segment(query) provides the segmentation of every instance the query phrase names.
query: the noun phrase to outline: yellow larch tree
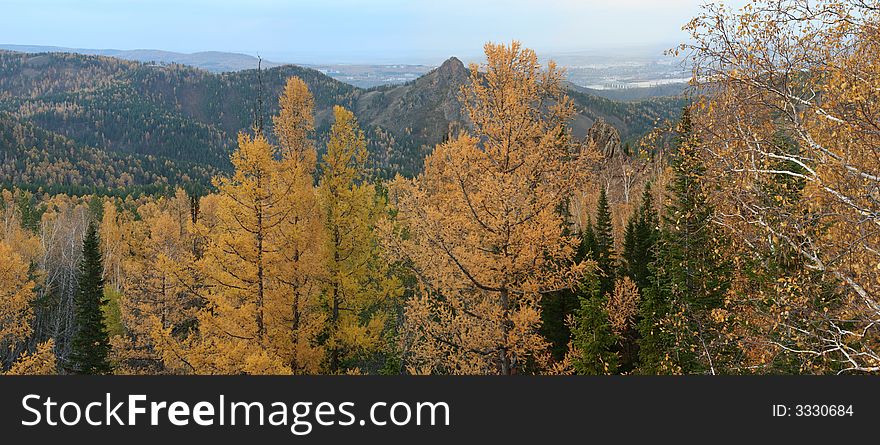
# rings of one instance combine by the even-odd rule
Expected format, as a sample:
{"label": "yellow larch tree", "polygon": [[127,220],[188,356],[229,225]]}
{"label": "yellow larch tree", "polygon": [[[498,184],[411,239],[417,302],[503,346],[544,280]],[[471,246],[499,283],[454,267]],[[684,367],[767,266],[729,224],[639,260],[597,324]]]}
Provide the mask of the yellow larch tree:
{"label": "yellow larch tree", "polygon": [[[4,241],[0,239],[0,347],[13,351],[33,333],[32,324],[34,314],[31,305],[35,296],[34,289],[35,284],[29,275],[29,263]],[[50,340],[37,345],[37,350],[32,353],[25,352],[13,359],[9,374],[53,374],[57,371],[55,364],[54,343]],[[0,356],[5,358],[6,350]]]}
{"label": "yellow larch tree", "polygon": [[0,241],[0,345],[10,345],[24,340],[30,335],[33,313],[30,304],[34,296],[34,283],[28,275],[28,263],[4,241]]}
{"label": "yellow larch tree", "polygon": [[562,75],[552,62],[543,71],[535,53],[515,42],[510,45],[486,44],[486,65],[470,67],[470,84],[462,88],[462,98],[474,130],[439,146],[426,160],[424,172],[412,181],[397,178],[391,186],[392,201],[399,211],[396,222],[401,235],[394,240],[395,251],[412,266],[421,283],[416,296],[408,302],[406,310],[406,351],[411,373],[510,374],[548,370],[548,343],[536,332],[540,322],[539,295],[572,286],[587,265],[564,266],[573,255],[576,241],[565,233],[565,219],[559,209],[584,180],[585,164],[595,153],[573,142],[567,123],[575,111],[571,101],[563,92]]}
{"label": "yellow larch tree", "polygon": [[314,129],[314,99],[305,82],[293,75],[287,81],[279,100],[279,114],[273,117],[273,130],[279,142],[282,156],[299,160],[313,168],[316,160],[316,153],[310,137]]}
{"label": "yellow larch tree", "polygon": [[375,228],[377,223],[385,213],[385,201],[378,195],[375,184],[364,181],[367,157],[366,141],[352,112],[337,105],[333,110],[335,122],[332,127],[326,153],[322,160],[322,175],[318,191],[325,230],[325,263],[327,275],[323,293],[323,303],[326,313],[326,325],[323,339],[327,349],[326,369],[328,373],[358,372],[358,362],[386,347],[383,336],[388,319],[387,306],[402,294],[399,280],[390,274],[389,265],[383,260]]}
{"label": "yellow larch tree", "polygon": [[170,330],[174,332],[189,329],[195,324],[195,313],[201,301],[199,294],[200,273],[194,265],[196,260],[193,250],[193,238],[189,196],[182,189],[178,189],[174,196],[169,198],[162,197],[138,207],[139,220],[128,223],[118,229],[127,233],[129,255],[125,258],[124,271],[126,278],[121,299],[121,319],[127,331],[125,337],[112,339],[118,370],[122,369],[126,373],[149,372],[153,373],[164,372],[159,364],[161,359],[155,350],[155,340],[153,334],[155,329]]}
{"label": "yellow larch tree", "polygon": [[101,241],[101,249],[105,281],[115,291],[121,290],[123,285],[123,259],[125,255],[126,242],[124,229],[126,225],[126,221],[117,209],[116,203],[111,198],[103,201],[102,219],[99,225],[99,233]]}
{"label": "yellow larch tree", "polygon": [[614,291],[609,294],[605,309],[608,316],[612,331],[619,336],[623,335],[629,330],[635,327],[636,318],[638,311],[638,307],[640,296],[637,286],[630,277],[626,276],[615,281]]}
{"label": "yellow larch tree", "polygon": [[279,172],[292,186],[287,198],[290,204],[290,211],[280,227],[284,247],[279,252],[283,257],[283,275],[280,280],[291,287],[292,297],[289,310],[276,315],[290,327],[290,369],[296,374],[314,374],[319,372],[324,355],[323,348],[317,343],[317,337],[323,327],[324,316],[319,306],[319,297],[325,271],[323,265],[323,226],[314,181],[317,153],[310,136],[314,129],[314,100],[306,84],[299,77],[290,77],[279,100],[279,114],[273,117],[274,132],[279,142],[281,158]]}
{"label": "yellow larch tree", "polygon": [[283,250],[285,237],[280,231],[291,210],[289,199],[293,186],[280,171],[275,149],[259,131],[255,136],[240,134],[238,148],[230,158],[236,171],[229,177],[215,178],[218,195],[216,220],[209,233],[204,232],[205,226],[198,224],[196,229],[206,241],[204,257],[199,261],[204,275],[206,307],[198,314],[199,333],[187,338],[182,348],[176,348],[167,328],[163,354],[167,362],[180,361],[192,372],[207,374],[290,374],[289,326],[278,316],[290,307],[291,286],[283,281],[285,277]]}
{"label": "yellow larch tree", "polygon": [[54,340],[51,339],[37,345],[37,349],[32,353],[25,353],[21,355],[5,375],[53,375],[57,373],[57,369],[56,356],[54,352]]}
{"label": "yellow larch tree", "polygon": [[201,215],[194,227],[194,242],[205,254],[198,262],[204,278],[204,289],[200,292],[206,304],[198,314],[198,331],[182,340],[174,338],[170,326],[156,330],[165,363],[184,372],[219,374],[239,373],[262,374],[317,373],[324,358],[323,348],[317,338],[324,325],[324,315],[318,303],[325,276],[323,229],[314,183],[316,152],[309,137],[313,129],[313,99],[304,82],[294,77],[289,80],[279,100],[279,114],[272,119],[280,147],[273,146],[259,130],[255,136],[240,134],[238,148],[231,158],[235,172],[229,177],[219,177],[214,180],[219,193],[201,199]]}

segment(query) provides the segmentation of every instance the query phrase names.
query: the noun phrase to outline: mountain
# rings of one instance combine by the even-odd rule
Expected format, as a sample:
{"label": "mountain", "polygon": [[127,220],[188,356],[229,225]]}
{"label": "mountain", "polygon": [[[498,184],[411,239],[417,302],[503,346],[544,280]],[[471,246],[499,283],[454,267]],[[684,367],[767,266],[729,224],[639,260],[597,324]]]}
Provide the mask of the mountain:
{"label": "mountain", "polygon": [[[359,96],[355,110],[358,115],[375,125],[381,126],[397,134],[408,133],[419,139],[426,141],[435,141],[450,131],[449,124],[462,120],[462,110],[457,98],[461,87],[467,82],[469,74],[463,63],[454,57],[447,60],[439,67],[411,82],[398,86],[379,87],[366,91]],[[412,123],[418,123],[418,127],[413,127]]]}
{"label": "mountain", "polygon": [[[255,101],[262,89],[265,103],[262,115],[267,126],[272,126],[270,116],[277,112],[277,99],[288,76],[298,76],[308,84],[315,98],[316,140],[320,151],[326,141],[334,104],[353,109],[367,134],[372,159],[380,176],[417,174],[431,148],[464,126],[458,92],[468,79],[468,71],[459,59],[452,58],[418,79],[401,85],[362,89],[333,79],[316,70],[288,65],[261,70],[214,73],[181,65],[160,66],[116,58],[63,53],[32,54],[0,51],[0,111],[8,129],[25,128],[40,136],[35,139],[12,137],[2,140],[4,163],[12,162],[17,168],[3,168],[0,183],[74,187],[83,175],[38,175],[34,167],[34,150],[54,153],[53,169],[83,170],[83,160],[104,155],[116,175],[126,173],[124,181],[104,179],[90,184],[103,187],[150,186],[157,182],[171,185],[193,182],[206,185],[211,174],[230,169],[228,157],[235,144],[236,134],[253,126]],[[617,129],[623,141],[635,141],[661,120],[674,117],[682,107],[679,99],[656,99],[638,102],[617,102],[576,91],[570,91],[579,113],[571,126],[576,137],[584,137],[595,121],[601,118]],[[55,139],[63,141],[64,149],[53,149]]]}
{"label": "mountain", "polygon": [[[4,50],[27,53],[71,53],[85,55],[94,55],[112,57],[127,60],[148,63],[171,64],[179,64],[191,66],[215,73],[256,69],[260,60],[256,57],[244,54],[214,51],[210,51],[191,53],[184,53],[147,49],[126,50],[106,49],[88,49],[33,45],[20,45],[0,44],[0,50]],[[280,63],[263,60],[261,65],[265,68],[280,66]]]}

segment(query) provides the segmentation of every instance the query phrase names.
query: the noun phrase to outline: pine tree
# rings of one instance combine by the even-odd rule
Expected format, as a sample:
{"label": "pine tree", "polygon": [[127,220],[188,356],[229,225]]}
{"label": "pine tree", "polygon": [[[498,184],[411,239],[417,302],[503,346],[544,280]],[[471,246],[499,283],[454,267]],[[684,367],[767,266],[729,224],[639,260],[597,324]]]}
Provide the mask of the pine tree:
{"label": "pine tree", "polygon": [[725,294],[729,286],[730,267],[720,256],[720,235],[711,221],[713,211],[702,185],[704,169],[699,153],[698,140],[692,135],[690,115],[686,109],[678,128],[678,152],[672,163],[674,178],[669,189],[670,197],[663,216],[663,225],[652,280],[646,291],[641,310],[640,335],[640,364],[642,373],[717,373],[717,327],[711,312],[722,307]]}
{"label": "pine tree", "polygon": [[655,261],[655,247],[659,233],[659,218],[654,208],[650,182],[648,183],[643,194],[642,202],[638,210],[631,215],[627,223],[624,237],[623,252],[621,259],[621,273],[631,278],[636,284],[642,294],[650,282],[650,274],[649,265]]}
{"label": "pine tree", "polygon": [[593,229],[595,234],[595,248],[592,255],[598,266],[599,280],[599,291],[600,295],[606,295],[614,290],[615,278],[615,255],[614,246],[613,227],[610,208],[608,203],[606,189],[601,187],[597,209],[596,222]]}
{"label": "pine tree", "polygon": [[104,292],[103,267],[97,229],[94,223],[90,223],[83,244],[83,257],[80,268],[78,291],[76,296],[75,323],[77,330],[72,341],[71,358],[67,367],[70,372],[80,374],[108,374],[112,372],[112,368],[108,359],[110,349],[109,338],[103,319]]}

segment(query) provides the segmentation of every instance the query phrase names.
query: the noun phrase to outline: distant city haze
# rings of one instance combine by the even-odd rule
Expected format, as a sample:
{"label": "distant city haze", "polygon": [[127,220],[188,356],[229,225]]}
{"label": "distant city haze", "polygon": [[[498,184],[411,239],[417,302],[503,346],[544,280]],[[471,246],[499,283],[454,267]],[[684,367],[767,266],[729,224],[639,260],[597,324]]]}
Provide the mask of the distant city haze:
{"label": "distant city haze", "polygon": [[257,55],[279,62],[310,63],[436,64],[452,54],[466,60],[478,57],[486,41],[506,42],[515,39],[543,54],[563,54],[568,52],[595,51],[606,54],[630,50],[659,52],[687,38],[681,27],[699,11],[700,0],[456,0],[434,1],[393,0],[359,1],[353,0],[289,1],[277,0],[4,0],[0,20],[0,44],[50,45],[75,48],[156,49],[188,53],[215,50]]}

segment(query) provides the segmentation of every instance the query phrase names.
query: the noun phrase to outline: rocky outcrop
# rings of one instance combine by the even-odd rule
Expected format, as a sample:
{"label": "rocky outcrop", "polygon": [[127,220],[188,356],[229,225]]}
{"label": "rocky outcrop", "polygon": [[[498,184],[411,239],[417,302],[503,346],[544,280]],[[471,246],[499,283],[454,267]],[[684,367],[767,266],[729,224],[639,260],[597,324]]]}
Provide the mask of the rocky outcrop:
{"label": "rocky outcrop", "polygon": [[462,121],[462,107],[458,99],[461,88],[468,80],[468,70],[458,58],[450,58],[439,67],[412,82],[401,85],[378,88],[366,91],[358,97],[355,110],[361,122],[370,126],[379,126],[388,130],[398,136],[405,135],[412,137],[417,144],[425,144],[431,146],[443,140],[449,130],[450,123]]}
{"label": "rocky outcrop", "polygon": [[603,119],[599,117],[589,129],[585,140],[585,144],[595,144],[596,149],[606,158],[612,158],[622,154],[621,139],[618,131],[613,126],[609,124]]}

